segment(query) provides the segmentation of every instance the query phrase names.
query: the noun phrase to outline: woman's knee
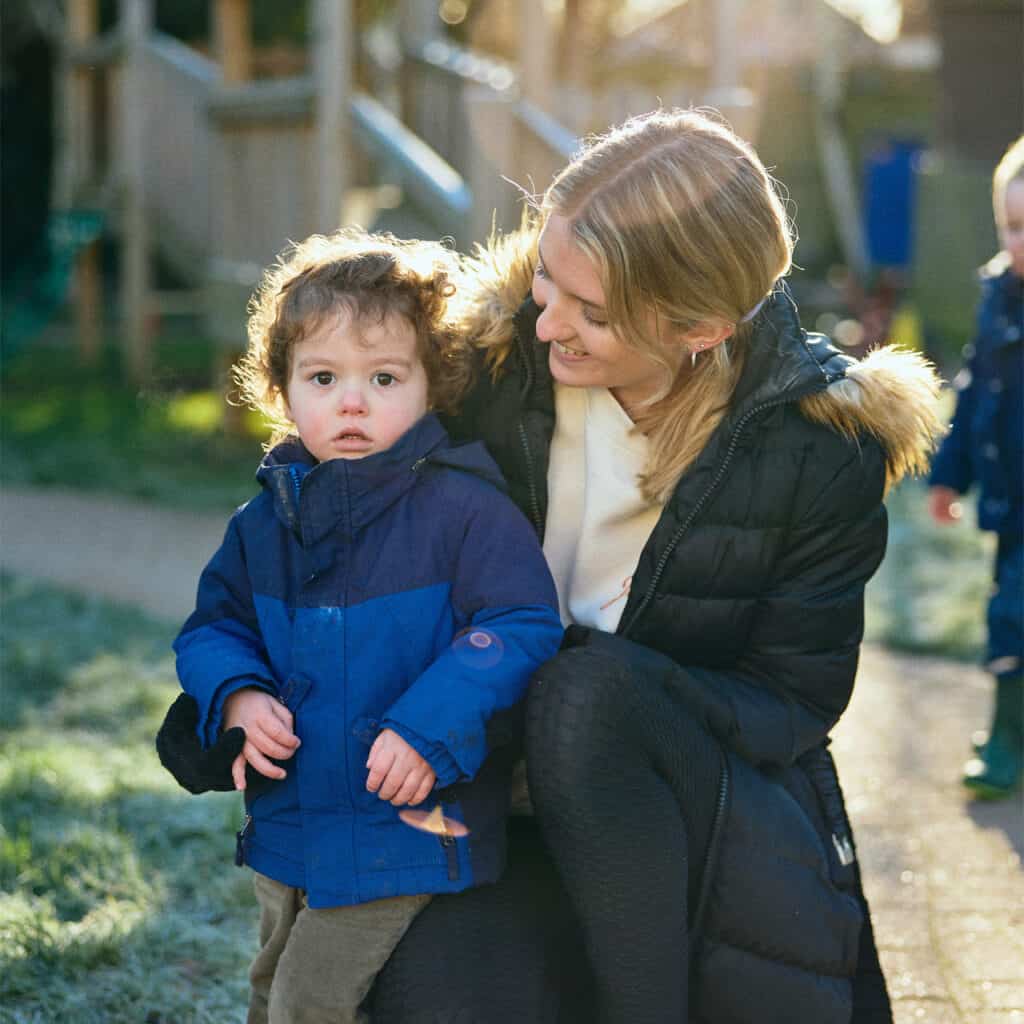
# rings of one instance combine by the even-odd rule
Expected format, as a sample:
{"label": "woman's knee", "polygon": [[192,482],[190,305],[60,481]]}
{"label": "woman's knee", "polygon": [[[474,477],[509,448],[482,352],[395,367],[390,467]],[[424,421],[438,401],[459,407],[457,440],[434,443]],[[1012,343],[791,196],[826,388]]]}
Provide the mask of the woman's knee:
{"label": "woman's knee", "polygon": [[532,792],[535,778],[554,775],[564,779],[566,772],[587,774],[596,760],[606,761],[619,745],[637,743],[628,724],[634,704],[634,682],[627,668],[612,659],[581,648],[572,648],[562,652],[540,669],[530,684],[527,707],[526,754]]}

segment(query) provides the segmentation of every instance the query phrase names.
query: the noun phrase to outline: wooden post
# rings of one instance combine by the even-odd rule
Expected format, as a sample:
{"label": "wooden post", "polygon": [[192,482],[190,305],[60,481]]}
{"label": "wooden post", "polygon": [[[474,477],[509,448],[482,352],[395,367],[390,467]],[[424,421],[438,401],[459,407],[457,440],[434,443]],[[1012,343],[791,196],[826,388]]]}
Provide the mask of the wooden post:
{"label": "wooden post", "polygon": [[519,62],[518,77],[522,96],[539,108],[551,113],[554,108],[552,89],[552,67],[554,32],[550,24],[544,0],[520,0],[519,35]]}
{"label": "wooden post", "polygon": [[147,130],[159,130],[159,126],[147,126],[146,89],[143,48],[152,26],[153,0],[119,0],[124,57],[120,89],[122,132],[120,175],[122,185],[120,286],[122,309],[122,347],[129,376],[133,383],[140,384],[148,377],[151,364],[151,340],[146,308],[149,285],[148,260],[148,234],[145,210],[145,134]]}
{"label": "wooden post", "polygon": [[318,188],[316,211],[317,230],[328,232],[340,226],[342,209],[348,184],[346,173],[350,148],[348,134],[348,103],[352,88],[353,36],[353,16],[351,0],[316,0],[316,38],[314,60],[317,87],[316,110],[316,159]]}
{"label": "wooden post", "polygon": [[401,110],[401,121],[416,134],[422,134],[422,127],[419,122],[418,111],[421,107],[418,84],[423,81],[415,63],[409,59],[409,53],[441,35],[441,27],[436,0],[402,0],[400,8],[399,33],[402,54],[399,85]]}
{"label": "wooden post", "polygon": [[249,81],[252,71],[251,11],[249,0],[216,0],[214,11],[214,34],[215,56],[221,67],[225,85]]}
{"label": "wooden post", "polygon": [[713,10],[713,51],[710,87],[704,97],[706,104],[719,110],[739,136],[753,142],[756,138],[758,123],[758,112],[755,94],[743,85],[741,64],[739,56],[740,26],[739,22],[740,6],[739,0],[716,0]]}
{"label": "wooden post", "polygon": [[[96,174],[94,144],[93,76],[89,68],[73,65],[66,52],[58,73],[58,95],[62,97],[56,108],[57,149],[59,154],[51,206],[56,209],[67,210],[74,206],[79,192],[95,183]],[[73,301],[76,343],[79,361],[84,364],[94,364],[99,354],[102,332],[102,283],[99,244],[92,241],[77,254],[74,270]],[[67,42],[72,48],[90,42],[98,31],[98,0],[67,0]]]}
{"label": "wooden post", "polygon": [[473,204],[468,227],[469,242],[483,242],[490,236],[493,227],[506,230],[513,226],[513,212],[516,198],[513,189],[502,177],[514,167],[518,148],[518,133],[513,110],[514,98],[508,91],[498,92],[486,86],[474,86],[466,89],[464,98],[469,127],[474,143],[470,150],[471,163],[466,177],[473,197]]}

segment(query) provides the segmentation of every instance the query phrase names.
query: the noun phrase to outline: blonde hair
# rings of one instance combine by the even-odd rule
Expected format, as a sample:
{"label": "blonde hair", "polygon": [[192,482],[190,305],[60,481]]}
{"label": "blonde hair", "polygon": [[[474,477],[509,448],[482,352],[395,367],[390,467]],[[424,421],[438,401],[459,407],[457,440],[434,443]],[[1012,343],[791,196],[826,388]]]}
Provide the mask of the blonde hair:
{"label": "blonde hair", "polygon": [[328,236],[314,235],[292,246],[265,273],[249,304],[247,352],[232,371],[242,399],[269,418],[274,428],[271,445],[293,431],[284,403],[295,345],[309,337],[329,317],[343,311],[357,319],[371,317],[381,321],[391,314],[405,318],[415,329],[418,353],[427,373],[429,407],[452,412],[471,380],[472,348],[448,318],[448,301],[455,293],[460,270],[458,256],[438,243],[400,240],[388,234],[372,234],[349,228]]}
{"label": "blonde hair", "polygon": [[[636,422],[650,440],[650,460],[639,482],[648,499],[665,501],[683,472],[692,464],[725,414],[740,373],[751,328],[743,319],[765,298],[790,267],[794,236],[775,184],[752,148],[709,114],[694,110],[669,110],[638,116],[594,139],[554,180],[540,203],[543,215],[557,214],[569,220],[576,243],[598,268],[611,328],[623,343],[647,354],[666,367],[666,386],[637,412]],[[640,329],[652,309],[675,336],[713,319],[737,325],[731,338],[699,356],[693,368],[680,357],[682,342],[649,336]]]}
{"label": "blonde hair", "polygon": [[994,172],[992,186],[992,196],[994,217],[997,225],[1002,225],[1006,218],[1005,199],[1007,190],[1012,182],[1024,180],[1024,135],[1021,135],[1005,152]]}

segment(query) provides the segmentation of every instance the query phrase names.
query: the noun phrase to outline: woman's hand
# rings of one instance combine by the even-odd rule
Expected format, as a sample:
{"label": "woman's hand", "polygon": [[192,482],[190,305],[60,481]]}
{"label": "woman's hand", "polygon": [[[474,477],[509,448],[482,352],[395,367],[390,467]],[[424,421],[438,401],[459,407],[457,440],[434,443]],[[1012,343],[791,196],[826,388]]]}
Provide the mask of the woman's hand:
{"label": "woman's hand", "polygon": [[399,735],[390,729],[384,729],[377,737],[371,748],[366,765],[369,771],[365,789],[396,806],[420,804],[429,795],[436,782],[436,774],[425,759]]}
{"label": "woman's hand", "polygon": [[246,789],[245,764],[250,764],[254,770],[271,779],[284,779],[288,773],[269,759],[285,760],[291,757],[302,741],[293,733],[293,716],[285,706],[265,691],[247,687],[234,692],[224,701],[223,722],[225,730],[240,726],[245,732],[245,742],[241,752],[232,763],[232,776],[237,790]]}
{"label": "woman's hand", "polygon": [[962,507],[959,493],[951,488],[943,486],[934,486],[929,489],[928,502],[929,513],[935,522],[943,525],[958,521],[962,516]]}

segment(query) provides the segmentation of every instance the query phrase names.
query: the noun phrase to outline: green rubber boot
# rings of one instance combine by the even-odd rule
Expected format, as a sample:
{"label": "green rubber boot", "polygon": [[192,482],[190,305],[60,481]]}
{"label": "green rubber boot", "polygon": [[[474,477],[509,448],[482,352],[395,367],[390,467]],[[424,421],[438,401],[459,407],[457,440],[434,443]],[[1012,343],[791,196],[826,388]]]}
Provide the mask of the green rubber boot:
{"label": "green rubber boot", "polygon": [[998,677],[992,725],[987,742],[965,766],[963,783],[977,797],[983,799],[998,799],[1011,794],[1020,785],[1024,766],[1024,676]]}

